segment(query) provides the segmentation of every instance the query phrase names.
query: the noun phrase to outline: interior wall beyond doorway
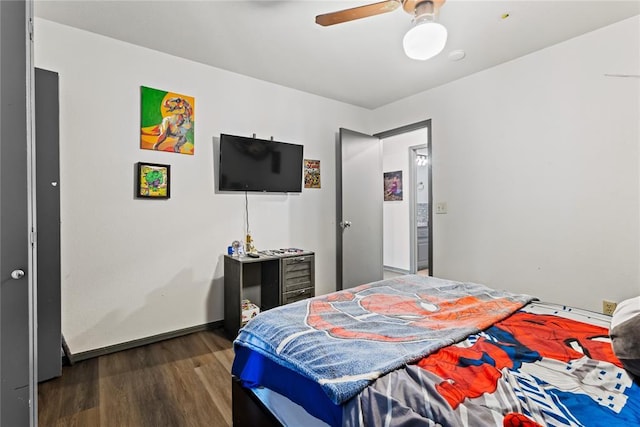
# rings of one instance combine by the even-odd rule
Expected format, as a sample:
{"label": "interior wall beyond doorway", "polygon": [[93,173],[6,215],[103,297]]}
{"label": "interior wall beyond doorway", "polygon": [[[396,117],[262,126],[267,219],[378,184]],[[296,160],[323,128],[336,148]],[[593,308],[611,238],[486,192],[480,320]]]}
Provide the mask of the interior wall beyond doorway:
{"label": "interior wall beyond doorway", "polygon": [[411,271],[411,207],[410,198],[414,191],[414,183],[410,181],[409,154],[410,147],[428,143],[429,129],[425,127],[417,130],[389,137],[383,139],[383,172],[389,172],[402,171],[402,200],[383,201],[383,263],[385,269],[407,273]]}

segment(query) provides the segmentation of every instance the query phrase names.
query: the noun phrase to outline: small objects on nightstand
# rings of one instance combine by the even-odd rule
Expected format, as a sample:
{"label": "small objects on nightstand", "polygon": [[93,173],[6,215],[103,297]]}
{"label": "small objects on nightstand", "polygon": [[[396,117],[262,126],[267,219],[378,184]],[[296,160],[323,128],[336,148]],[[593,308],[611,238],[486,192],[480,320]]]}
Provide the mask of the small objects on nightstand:
{"label": "small objects on nightstand", "polygon": [[247,254],[251,253],[256,252],[256,249],[254,245],[253,246],[253,241],[252,236],[248,233],[247,232],[246,239],[246,245],[245,247]]}
{"label": "small objects on nightstand", "polygon": [[250,252],[246,254],[248,255],[246,256],[248,256],[252,258],[258,258],[261,256],[258,253],[254,252]]}
{"label": "small objects on nightstand", "polygon": [[302,249],[294,248],[283,248],[285,249],[280,249],[281,253],[285,255],[301,254],[303,251]]}
{"label": "small objects on nightstand", "polygon": [[230,245],[231,251],[232,252],[228,254],[236,257],[242,255],[242,244],[240,241],[236,240],[237,241],[233,241],[231,247]]}

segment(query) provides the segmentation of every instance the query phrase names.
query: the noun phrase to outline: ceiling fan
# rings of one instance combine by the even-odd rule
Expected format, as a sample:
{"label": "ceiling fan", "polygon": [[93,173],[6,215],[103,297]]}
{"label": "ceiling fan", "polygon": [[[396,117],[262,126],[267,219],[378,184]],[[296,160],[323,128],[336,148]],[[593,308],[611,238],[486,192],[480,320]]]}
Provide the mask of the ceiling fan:
{"label": "ceiling fan", "polygon": [[426,60],[441,52],[446,44],[447,30],[443,25],[435,21],[436,16],[446,0],[386,0],[379,2],[316,16],[316,23],[323,26],[329,26],[394,11],[401,5],[405,11],[413,16],[413,26],[406,34],[403,40],[404,51],[411,59]]}

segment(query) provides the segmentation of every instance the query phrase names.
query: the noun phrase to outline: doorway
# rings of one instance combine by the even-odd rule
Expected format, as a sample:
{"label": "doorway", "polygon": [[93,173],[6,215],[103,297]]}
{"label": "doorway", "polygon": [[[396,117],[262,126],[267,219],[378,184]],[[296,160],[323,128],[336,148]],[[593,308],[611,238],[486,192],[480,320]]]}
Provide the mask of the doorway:
{"label": "doorway", "polygon": [[430,120],[407,127],[376,135],[383,140],[383,177],[392,177],[400,182],[401,192],[395,197],[385,197],[383,204],[383,260],[384,276],[388,278],[395,275],[410,274],[433,275],[431,207],[432,208],[431,162],[429,162],[431,150],[430,137]]}
{"label": "doorway", "polygon": [[[431,151],[431,120],[426,120],[376,134],[372,136],[341,128],[337,139],[336,154],[336,259],[336,290],[340,290],[399,274],[416,273],[418,256],[416,210],[411,203],[415,203],[415,178],[408,182],[408,177],[415,172],[410,166],[409,147],[425,145],[429,158]],[[383,165],[383,145],[393,138],[393,147],[404,146],[397,164]],[[427,228],[428,236],[428,274],[433,275],[432,225],[430,221]],[[428,217],[431,218],[431,163],[427,164],[428,187]],[[385,188],[384,172],[388,172],[389,189]],[[385,234],[384,221],[392,224],[393,228],[388,227]],[[403,139],[403,144],[398,143],[398,139]],[[389,257],[395,257],[391,262]]]}

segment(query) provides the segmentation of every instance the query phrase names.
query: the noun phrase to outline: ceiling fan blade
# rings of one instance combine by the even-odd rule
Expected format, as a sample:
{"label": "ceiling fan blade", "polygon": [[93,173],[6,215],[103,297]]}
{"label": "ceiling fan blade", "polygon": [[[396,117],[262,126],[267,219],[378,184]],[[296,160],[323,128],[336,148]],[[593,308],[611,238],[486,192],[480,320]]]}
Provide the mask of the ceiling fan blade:
{"label": "ceiling fan blade", "polygon": [[393,11],[401,5],[401,0],[387,0],[376,3],[357,7],[320,15],[316,16],[316,23],[323,26],[328,26],[372,16]]}

